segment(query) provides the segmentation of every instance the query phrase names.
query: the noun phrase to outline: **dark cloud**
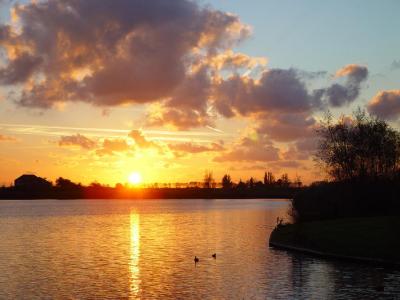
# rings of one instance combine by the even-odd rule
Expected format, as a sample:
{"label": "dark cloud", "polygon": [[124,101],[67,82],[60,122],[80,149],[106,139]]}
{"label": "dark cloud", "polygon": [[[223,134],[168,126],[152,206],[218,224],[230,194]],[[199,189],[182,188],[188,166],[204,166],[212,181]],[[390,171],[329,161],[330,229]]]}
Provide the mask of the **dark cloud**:
{"label": "dark cloud", "polygon": [[58,144],[61,146],[78,146],[85,149],[92,149],[96,147],[97,143],[94,141],[78,133],[79,134],[68,136],[62,136],[59,141]]}
{"label": "dark cloud", "polygon": [[312,98],[309,94],[304,83],[301,79],[296,70],[292,69],[285,70],[281,69],[272,69],[262,73],[261,78],[258,80],[237,75],[231,77],[226,80],[222,80],[216,87],[215,98],[215,107],[220,114],[226,117],[232,117],[236,115],[241,115],[246,116],[263,112],[302,112],[309,111],[312,107]]}
{"label": "dark cloud", "polygon": [[26,81],[34,72],[36,68],[41,62],[41,57],[35,57],[27,53],[23,53],[14,59],[9,61],[7,67],[0,69],[0,79],[1,83],[6,84],[13,84],[22,83]]}
{"label": "dark cloud", "polygon": [[311,137],[300,139],[290,145],[287,151],[283,153],[283,158],[287,160],[307,160],[311,158],[315,153],[317,151],[318,145],[318,140],[317,136],[311,136]]}
{"label": "dark cloud", "polygon": [[352,102],[357,98],[360,92],[361,88],[361,84],[367,79],[368,75],[368,71],[367,67],[354,64],[350,64],[337,71],[336,76],[338,78],[345,78],[345,82],[343,84],[339,83],[333,83],[330,87],[317,90],[315,93],[326,101],[326,104],[332,107],[339,107]]}
{"label": "dark cloud", "polygon": [[14,11],[20,23],[20,30],[5,24],[0,27],[0,46],[4,47],[8,54],[8,61],[0,73],[0,78],[3,84],[21,83],[30,80],[31,84],[23,90],[16,102],[25,106],[45,108],[52,107],[56,101],[84,101],[99,105],[117,105],[125,103],[146,103],[170,98],[187,92],[179,90],[181,85],[186,85],[192,69],[201,61],[207,61],[228,49],[249,35],[249,29],[241,23],[237,16],[208,8],[204,8],[189,0],[155,0],[151,1],[131,0],[67,0],[63,1],[47,0],[14,6]]}
{"label": "dark cloud", "polygon": [[210,77],[208,73],[208,68],[204,67],[196,72],[187,76],[183,82],[172,93],[171,98],[163,102],[162,106],[158,107],[158,111],[151,111],[146,121],[147,125],[152,126],[157,126],[170,125],[179,129],[183,129],[193,127],[204,126],[213,124],[208,113],[208,104],[211,88],[211,84]]}
{"label": "dark cloud", "polygon": [[291,141],[314,135],[316,122],[312,115],[316,111],[332,106],[337,107],[353,101],[358,97],[361,87],[361,83],[365,81],[368,75],[368,68],[353,64],[344,67],[337,71],[335,78],[343,83],[336,82],[325,88],[311,89],[307,86],[306,81],[325,76],[327,72],[306,72],[294,69],[271,69],[263,72],[260,78],[256,79],[235,75],[225,80],[221,80],[216,84],[214,94],[214,104],[217,111],[222,115],[228,118],[236,116],[245,116],[253,118],[256,123],[258,132],[262,134],[267,134],[273,141]]}
{"label": "dark cloud", "polygon": [[400,118],[400,90],[390,90],[388,91],[381,91],[369,102],[368,107],[368,111],[372,114],[384,119],[392,120]]}

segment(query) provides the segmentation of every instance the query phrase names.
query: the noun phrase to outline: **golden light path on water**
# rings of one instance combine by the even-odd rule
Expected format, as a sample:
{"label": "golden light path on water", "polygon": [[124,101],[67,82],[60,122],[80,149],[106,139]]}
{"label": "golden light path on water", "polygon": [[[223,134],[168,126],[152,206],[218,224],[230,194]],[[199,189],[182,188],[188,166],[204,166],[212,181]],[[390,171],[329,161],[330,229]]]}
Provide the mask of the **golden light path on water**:
{"label": "golden light path on water", "polygon": [[139,261],[140,253],[140,218],[139,214],[135,212],[131,212],[130,215],[130,298],[134,299],[138,298],[140,290],[140,286],[141,282],[140,277]]}

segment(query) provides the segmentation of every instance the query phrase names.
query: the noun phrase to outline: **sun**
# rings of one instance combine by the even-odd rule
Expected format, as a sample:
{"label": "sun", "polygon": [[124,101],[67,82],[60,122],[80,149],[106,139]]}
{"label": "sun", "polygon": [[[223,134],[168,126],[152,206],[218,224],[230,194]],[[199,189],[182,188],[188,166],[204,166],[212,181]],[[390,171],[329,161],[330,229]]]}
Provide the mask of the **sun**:
{"label": "sun", "polygon": [[128,178],[129,182],[130,183],[134,185],[140,184],[142,182],[142,178],[140,173],[136,172],[132,172],[129,176]]}

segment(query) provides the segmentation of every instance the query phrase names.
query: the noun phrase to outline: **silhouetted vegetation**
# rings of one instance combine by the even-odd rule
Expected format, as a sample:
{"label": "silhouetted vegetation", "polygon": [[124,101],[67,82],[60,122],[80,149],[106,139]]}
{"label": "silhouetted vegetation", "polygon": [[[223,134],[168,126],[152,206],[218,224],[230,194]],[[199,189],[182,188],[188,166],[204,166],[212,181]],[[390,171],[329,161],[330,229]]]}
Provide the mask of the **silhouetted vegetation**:
{"label": "silhouetted vegetation", "polygon": [[215,188],[216,186],[215,181],[213,177],[213,175],[211,171],[206,171],[204,177],[203,187],[208,189],[211,188]]}
{"label": "silhouetted vegetation", "polygon": [[354,114],[354,118],[350,120],[342,117],[337,124],[332,124],[332,119],[329,115],[326,121],[318,131],[321,138],[319,146],[319,150],[316,156],[317,160],[321,162],[332,179],[336,181],[369,181],[383,178],[388,179],[393,178],[399,173],[400,151],[400,134],[389,126],[386,122],[378,119],[369,117],[363,111],[359,111]]}
{"label": "silhouetted vegetation", "polygon": [[398,215],[400,211],[400,134],[383,121],[368,116],[363,112],[357,111],[351,119],[342,118],[334,125],[330,116],[319,131],[320,138],[319,150],[316,156],[318,161],[330,176],[332,181],[314,184],[295,196],[292,202],[292,215],[296,221],[307,221],[357,216]]}
{"label": "silhouetted vegetation", "polygon": [[233,187],[233,183],[229,174],[225,174],[222,179],[222,188],[227,189],[231,189]]}
{"label": "silhouetted vegetation", "polygon": [[278,226],[272,233],[269,241],[271,245],[279,248],[290,249],[297,249],[303,251],[317,251],[321,256],[340,258],[344,258],[377,263],[400,264],[400,238],[400,218],[393,216],[381,216],[373,217],[351,218],[290,224]]}
{"label": "silhouetted vegetation", "polygon": [[17,179],[14,186],[0,188],[0,199],[41,199],[45,198],[54,199],[166,199],[193,199],[198,198],[202,199],[257,198],[292,198],[294,194],[301,190],[298,186],[290,183],[288,176],[284,174],[285,184],[282,184],[282,180],[273,180],[274,176],[270,173],[270,179],[267,184],[252,177],[244,183],[241,179],[238,183],[233,182],[229,174],[225,174],[220,183],[216,182],[211,171],[205,172],[203,182],[175,183],[176,184],[167,183],[163,184],[155,183],[145,187],[134,187],[129,185],[117,184],[113,188],[99,183],[92,183],[88,186],[72,182],[71,180],[60,177],[53,184],[45,179],[32,175],[25,175],[21,176],[22,180]]}

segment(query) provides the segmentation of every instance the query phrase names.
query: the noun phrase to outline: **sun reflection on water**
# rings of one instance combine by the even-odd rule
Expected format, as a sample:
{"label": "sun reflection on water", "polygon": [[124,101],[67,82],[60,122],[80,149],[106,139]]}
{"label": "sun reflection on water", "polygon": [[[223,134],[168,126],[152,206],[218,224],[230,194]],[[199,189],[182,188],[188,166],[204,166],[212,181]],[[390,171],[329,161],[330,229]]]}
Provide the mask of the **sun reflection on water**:
{"label": "sun reflection on water", "polygon": [[130,217],[130,240],[131,238],[130,245],[130,289],[131,297],[129,298],[135,299],[138,297],[140,290],[140,283],[141,285],[140,274],[139,262],[140,252],[140,218],[139,213],[131,212]]}

